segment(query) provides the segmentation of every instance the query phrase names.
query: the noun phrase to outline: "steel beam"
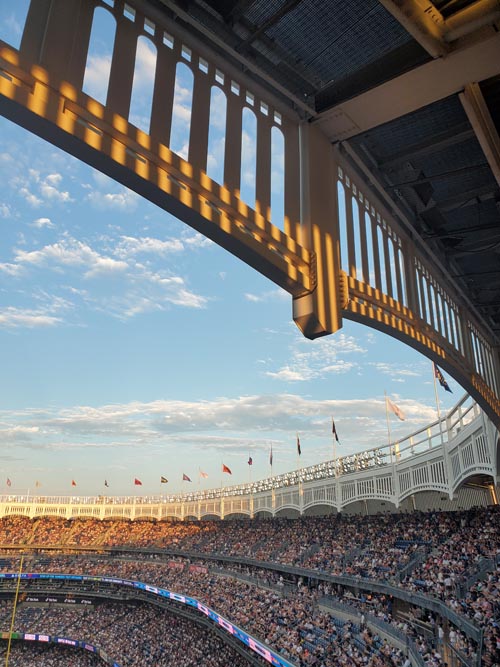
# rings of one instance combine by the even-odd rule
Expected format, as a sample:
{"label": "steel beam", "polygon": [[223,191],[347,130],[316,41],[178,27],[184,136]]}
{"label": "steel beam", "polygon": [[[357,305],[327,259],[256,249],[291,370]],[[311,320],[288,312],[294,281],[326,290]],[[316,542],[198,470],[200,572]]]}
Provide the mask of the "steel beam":
{"label": "steel beam", "polygon": [[378,168],[385,170],[389,169],[402,163],[421,158],[455,145],[469,140],[475,136],[474,131],[465,123],[459,126],[453,126],[448,130],[439,134],[435,134],[417,143],[410,145],[401,151],[388,156],[378,162]]}
{"label": "steel beam", "polygon": [[444,18],[432,3],[427,0],[381,0],[379,1],[433,58],[438,58],[447,55],[450,49],[449,45],[443,39]]}
{"label": "steel beam", "polygon": [[463,90],[468,83],[475,81],[481,81],[500,74],[500,32],[480,42],[451,53],[445,58],[433,60],[385,83],[336,106],[316,117],[313,122],[319,126],[332,142],[341,141],[410,113]]}
{"label": "steel beam", "polygon": [[497,182],[500,186],[500,138],[493,121],[478,83],[470,83],[465,88],[464,92],[459,94],[459,97],[466,113]]}
{"label": "steel beam", "polygon": [[457,12],[445,19],[433,3],[428,0],[378,0],[433,58],[445,57],[450,53],[452,43],[488,25],[493,24],[500,19],[500,0],[479,0]]}

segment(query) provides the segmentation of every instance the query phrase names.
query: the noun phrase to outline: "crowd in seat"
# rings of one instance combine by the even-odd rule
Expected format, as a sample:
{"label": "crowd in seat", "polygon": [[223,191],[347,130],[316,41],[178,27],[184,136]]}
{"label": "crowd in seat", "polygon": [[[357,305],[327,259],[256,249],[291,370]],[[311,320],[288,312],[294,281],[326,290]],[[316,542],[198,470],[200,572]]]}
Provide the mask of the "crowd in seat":
{"label": "crowd in seat", "polygon": [[463,582],[482,558],[495,558],[500,552],[498,536],[499,508],[480,508],[467,511],[377,515],[364,517],[343,515],[294,519],[177,522],[141,520],[133,521],[86,519],[65,520],[60,517],[46,517],[30,520],[26,517],[6,517],[0,521],[0,544],[60,545],[85,547],[116,546],[154,547],[249,558],[314,569],[330,574],[347,575],[376,579],[395,580],[404,567],[412,562],[416,555],[429,554],[428,558],[405,579],[405,585],[416,590],[448,594]]}
{"label": "crowd in seat", "polygon": [[[458,512],[396,514],[364,517],[342,515],[286,520],[169,522],[78,519],[67,521],[58,517],[39,518],[31,521],[25,517],[8,517],[0,521],[0,545],[19,544],[73,546],[131,546],[222,555],[295,566],[327,574],[346,575],[390,582],[410,590],[439,597],[456,612],[465,615],[484,629],[484,664],[488,667],[500,665],[498,621],[500,617],[500,593],[498,573],[493,567],[484,581],[476,581],[468,591],[462,588],[486,558],[495,564],[500,558],[500,514],[498,506]],[[107,561],[87,560],[86,573],[111,574],[143,580],[194,595],[302,665],[341,664],[346,654],[353,665],[377,664],[388,650],[386,646],[373,644],[371,636],[344,637],[343,630],[317,608],[317,592],[304,587],[295,591],[285,611],[280,593],[227,578],[223,583],[211,572],[192,573],[157,562]],[[452,628],[448,639],[466,660],[472,661],[477,648]],[[431,667],[441,667],[439,650],[425,645],[421,647]],[[61,563],[55,559],[46,567],[78,572],[82,563]],[[263,570],[252,574],[268,581],[277,577]],[[390,655],[391,665],[404,664],[404,656]],[[12,563],[0,560],[0,570],[12,570]],[[313,630],[307,627],[313,618]],[[357,650],[359,655],[348,655]]]}
{"label": "crowd in seat", "polygon": [[[96,654],[80,650],[77,654],[75,649],[61,646],[43,645],[38,645],[32,642],[26,642],[19,640],[12,644],[9,656],[9,667],[102,667],[105,665]],[[7,642],[3,642],[0,646],[0,660],[4,665],[7,649]]]}
{"label": "crowd in seat", "polygon": [[[245,667],[248,663],[243,657],[211,631],[199,627],[193,621],[173,615],[166,610],[146,605],[137,605],[114,603],[103,603],[89,608],[68,608],[63,606],[35,607],[21,604],[16,614],[16,630],[29,633],[41,633],[81,640],[100,647],[122,667],[189,667],[202,664],[208,667]],[[50,657],[40,665],[98,665],[96,661],[89,662],[83,651],[75,649],[71,652],[65,650],[66,662],[61,662],[55,650],[50,651]],[[0,608],[0,626],[4,631],[10,624],[11,605],[3,604]]]}

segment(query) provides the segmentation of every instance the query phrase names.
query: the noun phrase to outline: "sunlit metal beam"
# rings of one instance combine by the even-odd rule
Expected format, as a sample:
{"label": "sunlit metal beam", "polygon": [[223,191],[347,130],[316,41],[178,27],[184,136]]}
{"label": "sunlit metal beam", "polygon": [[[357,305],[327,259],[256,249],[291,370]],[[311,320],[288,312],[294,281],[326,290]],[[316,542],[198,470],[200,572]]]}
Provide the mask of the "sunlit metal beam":
{"label": "sunlit metal beam", "polygon": [[459,95],[462,104],[479,142],[488,162],[498,184],[500,185],[500,138],[487,106],[479,85],[476,83],[470,83],[465,88],[464,92]]}
{"label": "sunlit metal beam", "polygon": [[462,91],[471,81],[482,81],[500,74],[500,32],[480,42],[451,53],[446,58],[433,60],[404,74],[367,91],[328,110],[316,117],[314,121],[333,142],[341,141],[383,124]]}
{"label": "sunlit metal beam", "polygon": [[439,58],[444,56],[449,52],[450,48],[443,38],[444,18],[432,3],[426,0],[378,0],[433,58]]}

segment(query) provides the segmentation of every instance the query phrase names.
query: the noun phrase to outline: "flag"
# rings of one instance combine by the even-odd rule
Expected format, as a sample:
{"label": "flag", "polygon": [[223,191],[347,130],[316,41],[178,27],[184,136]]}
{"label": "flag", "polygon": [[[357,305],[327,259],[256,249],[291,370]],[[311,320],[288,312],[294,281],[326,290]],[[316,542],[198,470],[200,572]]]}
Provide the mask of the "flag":
{"label": "flag", "polygon": [[107,487],[109,487],[108,481],[106,479],[104,482],[104,486]]}
{"label": "flag", "polygon": [[10,479],[8,478],[7,477],[7,481],[6,483],[8,487],[11,487],[11,483],[12,484]]}
{"label": "flag", "polygon": [[405,415],[403,411],[396,404],[392,402],[390,398],[386,396],[386,398],[387,404],[389,408],[400,420],[404,421],[405,419]]}
{"label": "flag", "polygon": [[76,480],[72,480],[71,485],[75,487],[77,486],[76,482],[74,481]]}
{"label": "flag", "polygon": [[232,474],[232,473],[229,467],[224,464],[222,464],[222,472],[225,473]]}
{"label": "flag", "polygon": [[272,447],[271,445],[269,460],[270,466],[274,465],[273,464],[273,452]]}
{"label": "flag", "polygon": [[161,483],[168,483],[168,479],[166,477],[162,476],[161,477],[160,479]]}
{"label": "flag", "polygon": [[249,466],[253,465],[253,460],[251,456],[249,456],[248,460],[248,464]]}
{"label": "flag", "polygon": [[333,418],[332,419],[332,433],[335,438],[336,441],[339,442],[339,440],[335,425]]}
{"label": "flag", "polygon": [[205,479],[208,478],[208,474],[200,469],[199,473],[200,477]]}
{"label": "flag", "polygon": [[182,480],[185,481],[191,482],[191,480],[187,475],[183,473],[183,475]]}
{"label": "flag", "polygon": [[442,387],[447,391],[451,393],[453,393],[444,377],[442,373],[435,363],[433,361],[434,375],[435,377],[438,381],[441,387]]}
{"label": "flag", "polygon": [[301,446],[299,437],[297,434],[297,452],[300,457],[301,454]]}
{"label": "flag", "polygon": [[140,479],[135,478],[134,481],[134,485],[142,485],[142,481],[138,480]]}

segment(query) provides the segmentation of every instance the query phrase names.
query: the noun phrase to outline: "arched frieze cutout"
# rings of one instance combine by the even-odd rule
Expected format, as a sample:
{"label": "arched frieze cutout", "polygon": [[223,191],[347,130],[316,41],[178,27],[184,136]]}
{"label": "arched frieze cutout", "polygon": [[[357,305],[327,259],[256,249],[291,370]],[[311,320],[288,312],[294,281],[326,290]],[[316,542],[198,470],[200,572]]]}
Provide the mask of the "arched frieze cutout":
{"label": "arched frieze cutout", "polygon": [[242,134],[241,159],[240,198],[251,208],[255,209],[256,199],[256,156],[257,134],[257,120],[253,111],[247,107],[244,107],[242,115]]}
{"label": "arched frieze cutout", "polygon": [[105,106],[107,96],[116,30],[116,20],[109,11],[101,7],[96,7],[94,12],[93,19],[83,83],[83,91]]}
{"label": "arched frieze cutout", "polygon": [[225,93],[217,86],[213,86],[211,90],[210,103],[210,111],[208,141],[207,164],[207,175],[213,180],[222,185],[224,181],[224,161],[226,134],[227,104],[227,99]]}
{"label": "arched frieze cutout", "polygon": [[273,126],[271,130],[271,222],[282,230],[284,230],[284,221],[285,217],[284,202],[285,164],[284,166],[285,145],[283,132],[277,127]]}
{"label": "arched frieze cutout", "polygon": [[191,121],[193,92],[193,84],[194,78],[192,70],[186,64],[179,62],[176,69],[176,75],[171,129],[169,147],[182,158],[187,160],[189,152],[189,141]]}
{"label": "arched frieze cutout", "polygon": [[157,49],[148,37],[140,36],[137,41],[136,57],[129,115],[129,121],[134,125],[149,135],[150,130],[152,103],[154,87],[157,57]]}

